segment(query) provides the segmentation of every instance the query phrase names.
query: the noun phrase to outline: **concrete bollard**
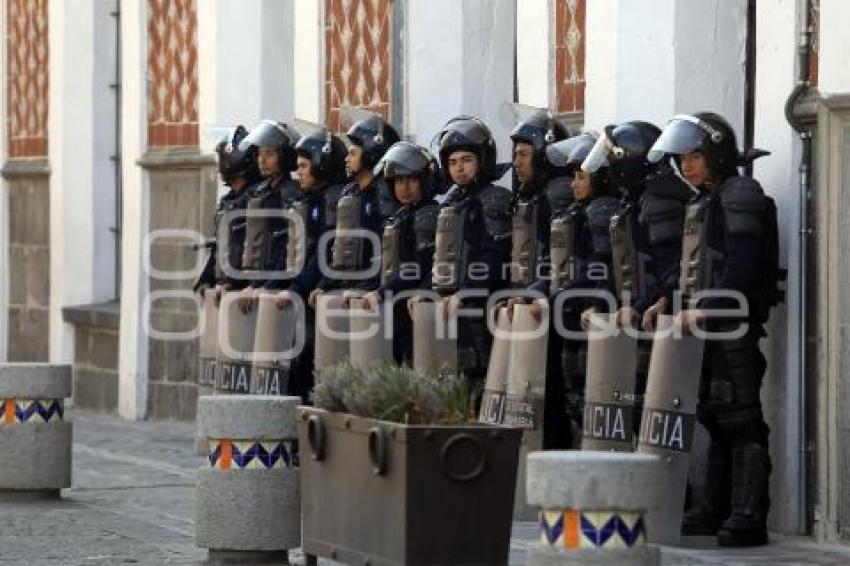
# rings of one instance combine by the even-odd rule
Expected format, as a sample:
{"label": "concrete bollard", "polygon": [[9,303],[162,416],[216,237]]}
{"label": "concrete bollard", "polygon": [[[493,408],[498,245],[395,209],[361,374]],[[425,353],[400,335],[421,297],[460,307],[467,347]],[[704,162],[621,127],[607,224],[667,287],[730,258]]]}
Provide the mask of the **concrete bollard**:
{"label": "concrete bollard", "polygon": [[527,555],[527,565],[532,566],[577,565],[636,566],[660,566],[660,549],[647,543],[644,514],[651,506],[657,504],[659,461],[657,457],[645,454],[587,451],[550,451],[529,454],[527,464],[527,502],[539,508],[540,534],[539,544],[531,547]]}
{"label": "concrete bollard", "polygon": [[1,363],[0,368],[0,450],[3,460],[0,470],[0,499],[31,499],[58,498],[62,488],[70,487],[72,471],[72,423],[65,421],[64,400],[72,396],[72,369],[70,365],[31,363]]}
{"label": "concrete bollard", "polygon": [[287,550],[300,546],[300,497],[295,410],[301,398],[267,395],[214,395],[200,398],[198,416],[210,447],[207,461],[198,472],[198,497],[196,524],[196,544],[209,550],[211,561],[271,561],[286,562]]}

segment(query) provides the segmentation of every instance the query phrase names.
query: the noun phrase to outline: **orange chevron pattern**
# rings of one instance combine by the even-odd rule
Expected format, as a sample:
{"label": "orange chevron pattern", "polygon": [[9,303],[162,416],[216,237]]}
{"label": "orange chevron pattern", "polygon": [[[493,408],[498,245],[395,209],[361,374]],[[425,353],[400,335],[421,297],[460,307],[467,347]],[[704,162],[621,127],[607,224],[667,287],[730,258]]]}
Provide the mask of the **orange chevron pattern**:
{"label": "orange chevron pattern", "polygon": [[339,108],[344,104],[367,108],[388,117],[390,104],[391,66],[391,36],[390,17],[392,6],[392,0],[325,0],[325,36],[326,54],[325,71],[326,125],[334,131],[341,131],[344,125],[340,123]]}
{"label": "orange chevron pattern", "polygon": [[48,94],[48,0],[7,0],[6,8],[7,18],[7,73],[9,157],[47,156]]}

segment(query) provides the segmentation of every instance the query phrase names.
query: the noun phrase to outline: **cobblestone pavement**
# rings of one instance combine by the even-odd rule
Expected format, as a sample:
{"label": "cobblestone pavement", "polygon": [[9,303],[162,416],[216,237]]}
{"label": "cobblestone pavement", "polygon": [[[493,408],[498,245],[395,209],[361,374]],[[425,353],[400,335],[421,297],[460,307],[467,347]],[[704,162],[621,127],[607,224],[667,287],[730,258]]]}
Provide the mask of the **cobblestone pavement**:
{"label": "cobblestone pavement", "polygon": [[[193,449],[194,426],[186,423],[154,422],[129,423],[110,416],[74,411],[75,433],[74,460],[74,488],[63,491],[63,501],[27,502],[0,502],[0,564],[53,565],[137,564],[148,565],[205,563],[206,553],[194,545],[194,471],[201,461]],[[747,550],[719,550],[710,539],[690,539],[681,547],[663,549],[664,565],[850,565],[850,547],[819,545],[806,538],[775,537],[769,547]],[[527,546],[535,543],[535,526],[530,523],[515,523],[512,544],[511,565],[522,565]],[[294,564],[303,563],[303,557],[296,551],[289,557]]]}

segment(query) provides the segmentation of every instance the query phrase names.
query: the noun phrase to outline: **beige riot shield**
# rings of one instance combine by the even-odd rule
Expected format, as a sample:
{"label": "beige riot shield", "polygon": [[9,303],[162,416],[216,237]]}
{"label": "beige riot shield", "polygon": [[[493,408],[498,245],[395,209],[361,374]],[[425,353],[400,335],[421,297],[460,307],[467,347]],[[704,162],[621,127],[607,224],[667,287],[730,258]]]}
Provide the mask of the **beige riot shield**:
{"label": "beige riot shield", "polygon": [[367,299],[353,299],[349,301],[350,309],[349,319],[350,335],[350,356],[352,365],[357,368],[365,369],[394,362],[392,351],[392,336],[388,331],[384,315],[386,305],[380,303],[377,309],[372,309]]}
{"label": "beige riot shield", "polygon": [[653,342],[637,452],[658,455],[663,464],[658,483],[664,487],[658,506],[648,511],[646,518],[647,534],[651,542],[662,544],[675,544],[679,542],[689,463],[689,455],[692,443],[704,344],[703,339],[692,336],[676,337],[670,330],[674,320],[673,316],[660,316],[658,323],[659,332]]}
{"label": "beige riot shield", "polygon": [[637,353],[637,338],[616,326],[616,314],[592,314],[590,321],[590,327],[588,332],[585,400],[583,426],[582,450],[631,452],[634,447],[633,418]]}
{"label": "beige riot shield", "polygon": [[307,234],[306,235],[307,216],[309,207],[306,201],[296,201],[290,205],[290,212],[297,218],[289,220],[289,226],[287,238],[287,245],[286,266],[287,270],[296,272],[302,268],[306,260]]}
{"label": "beige riot shield", "polygon": [[219,310],[216,304],[216,289],[209,289],[205,292],[203,301],[204,315],[204,325],[199,342],[199,360],[197,384],[199,396],[211,394],[215,384],[217,366],[216,359],[217,349],[218,327]]}
{"label": "beige riot shield", "polygon": [[[456,373],[458,366],[457,339],[448,336],[448,323],[443,321],[442,304],[425,300],[421,300],[416,302],[412,310],[413,332],[413,357],[414,369],[432,374],[445,373]],[[438,337],[438,324],[445,324],[443,336]]]}
{"label": "beige riot shield", "polygon": [[224,294],[220,303],[219,316],[217,359],[219,368],[214,391],[218,393],[248,393],[250,389],[251,359],[254,344],[256,321],[256,307],[245,314],[239,309],[238,298],[240,293],[235,291]]}
{"label": "beige riot shield", "polygon": [[272,395],[286,395],[290,375],[291,359],[282,356],[294,348],[297,319],[296,308],[291,304],[281,311],[275,306],[275,296],[271,294],[262,294],[258,301],[256,331],[253,351],[255,356],[251,374],[250,389],[251,394]]}
{"label": "beige riot shield", "polygon": [[539,337],[533,338],[529,335],[543,323],[535,320],[531,312],[531,305],[520,304],[514,307],[511,330],[514,335],[510,342],[510,347],[504,423],[509,426],[524,428],[523,441],[520,452],[520,463],[518,468],[514,512],[514,518],[518,520],[535,520],[539,510],[527,505],[525,496],[526,476],[526,456],[529,452],[541,450],[543,445],[543,427],[548,331],[548,324],[546,331]]}
{"label": "beige riot shield", "polygon": [[537,239],[536,204],[525,202],[517,204],[517,209],[512,218],[512,235],[511,240],[512,244],[510,274],[510,282],[519,287],[526,287],[532,284],[536,278],[537,258]]}
{"label": "beige riot shield", "polygon": [[432,288],[439,293],[449,293],[456,291],[461,277],[461,273],[465,268],[463,254],[464,212],[456,206],[447,206],[440,209],[436,229],[434,262],[432,272]]}
{"label": "beige riot shield", "polygon": [[[496,335],[493,340],[479,416],[479,422],[494,424],[501,424],[504,419],[504,413],[510,355],[511,342],[509,338],[503,338]],[[496,326],[499,331],[507,333],[511,328],[511,323],[507,307],[499,307],[496,314]]]}
{"label": "beige riot shield", "polygon": [[315,350],[314,365],[317,375],[321,369],[339,364],[348,359],[350,354],[348,334],[349,328],[349,319],[347,309],[343,309],[341,295],[334,293],[321,293],[316,299]]}

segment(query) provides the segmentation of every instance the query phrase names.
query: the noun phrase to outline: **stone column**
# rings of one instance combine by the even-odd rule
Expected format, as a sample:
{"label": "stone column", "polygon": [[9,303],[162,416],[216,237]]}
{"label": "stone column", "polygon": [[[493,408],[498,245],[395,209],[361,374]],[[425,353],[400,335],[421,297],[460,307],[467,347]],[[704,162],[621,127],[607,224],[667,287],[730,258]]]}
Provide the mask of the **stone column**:
{"label": "stone column", "polygon": [[644,515],[657,501],[660,486],[657,477],[660,463],[656,456],[628,453],[581,451],[552,451],[529,453],[527,465],[527,501],[540,509],[540,542],[529,549],[526,563],[530,566],[574,565],[647,566],[660,564],[660,549],[648,544]]}
{"label": "stone column", "polygon": [[0,499],[59,498],[59,490],[71,486],[72,425],[65,420],[64,400],[72,396],[72,366],[28,363],[0,364],[0,452],[3,456],[3,464],[0,468]]}
{"label": "stone column", "polygon": [[300,545],[300,496],[296,434],[295,410],[301,399],[294,397],[252,395],[203,396],[199,401],[198,416],[210,449],[207,461],[198,472],[198,501],[196,525],[196,539],[198,546],[209,549],[211,559],[236,561],[261,560],[286,562],[287,550]]}

